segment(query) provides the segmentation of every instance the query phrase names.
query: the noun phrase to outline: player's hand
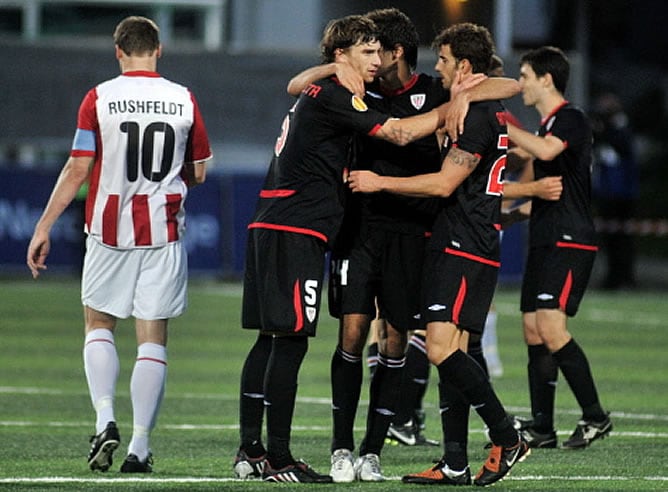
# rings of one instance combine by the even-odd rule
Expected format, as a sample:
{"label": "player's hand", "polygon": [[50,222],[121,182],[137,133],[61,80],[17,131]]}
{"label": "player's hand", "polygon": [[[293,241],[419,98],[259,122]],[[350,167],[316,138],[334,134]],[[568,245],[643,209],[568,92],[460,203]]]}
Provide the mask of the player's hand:
{"label": "player's hand", "polygon": [[457,141],[458,137],[464,130],[464,121],[469,108],[470,100],[468,90],[476,86],[488,78],[485,74],[464,74],[458,70],[450,88],[450,103],[445,115],[445,128],[448,134],[453,141]]}
{"label": "player's hand", "polygon": [[464,130],[464,123],[469,107],[469,103],[468,98],[461,94],[460,95],[450,100],[450,102],[439,107],[441,111],[441,116],[445,122],[444,127],[446,132],[452,141],[457,141],[458,137]]}
{"label": "player's hand", "polygon": [[536,181],[536,191],[535,196],[545,200],[555,201],[560,199],[561,194],[563,190],[562,176],[549,176]]}
{"label": "player's hand", "polygon": [[341,85],[354,94],[362,98],[364,97],[366,91],[363,78],[360,75],[347,61],[340,61],[336,63],[336,69],[335,74]]}
{"label": "player's hand", "polygon": [[379,178],[381,177],[371,171],[361,170],[359,171],[351,171],[348,177],[347,182],[351,190],[355,192],[371,193],[380,191]]}
{"label": "player's hand", "polygon": [[50,250],[50,240],[48,234],[40,233],[36,231],[29,245],[26,258],[28,267],[30,270],[34,279],[38,278],[41,270],[46,270],[47,268],[45,262]]}
{"label": "player's hand", "polygon": [[451,99],[456,97],[461,93],[476,86],[488,78],[485,74],[481,73],[471,74],[464,76],[461,71],[457,71],[456,75],[450,88],[450,93]]}

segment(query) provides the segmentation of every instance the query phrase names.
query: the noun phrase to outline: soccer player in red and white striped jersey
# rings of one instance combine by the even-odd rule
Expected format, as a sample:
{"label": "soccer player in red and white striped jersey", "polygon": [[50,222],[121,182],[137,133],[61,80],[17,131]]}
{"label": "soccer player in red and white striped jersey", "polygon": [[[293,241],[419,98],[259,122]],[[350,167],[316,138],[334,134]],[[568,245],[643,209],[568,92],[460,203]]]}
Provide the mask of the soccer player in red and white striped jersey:
{"label": "soccer player in red and white striped jersey", "polygon": [[137,354],[130,387],[133,410],[133,433],[121,472],[143,473],[152,471],[148,437],[155,424],[164,391],[167,360],[166,346],[168,320],[183,313],[186,307],[187,256],[183,239],[185,228],[184,202],[189,187],[204,182],[206,173],[205,164],[212,156],[205,126],[194,96],[187,88],[161,77],[156,70],[161,51],[158,25],[145,17],[128,17],[119,23],[114,33],[115,52],[122,74],[98,85],[87,93],[80,106],[72,150],[43,213],[37,224],[27,252],[27,264],[36,279],[44,269],[51,245],[49,236],[51,228],[73,199],[83,183],[89,181],[85,218],[87,238],[82,281],[82,299],[85,317],[84,365],[92,402],[96,412],[96,429],[87,461],[91,469],[105,471],[111,466],[113,453],[120,443],[113,406],[120,361],[113,341],[117,318],[136,318]]}

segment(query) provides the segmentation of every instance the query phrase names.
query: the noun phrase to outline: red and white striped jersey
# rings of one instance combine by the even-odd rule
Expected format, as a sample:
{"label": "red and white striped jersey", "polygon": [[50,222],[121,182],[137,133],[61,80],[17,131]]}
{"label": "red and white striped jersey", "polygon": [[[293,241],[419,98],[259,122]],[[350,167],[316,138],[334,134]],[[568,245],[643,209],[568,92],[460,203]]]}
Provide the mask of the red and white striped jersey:
{"label": "red and white striped jersey", "polygon": [[77,130],[71,152],[72,156],[95,156],[95,161],[90,177],[89,193],[87,198],[85,227],[88,234],[108,246],[125,249],[161,246],[182,238],[185,228],[185,214],[184,203],[187,193],[184,163],[207,160],[212,156],[205,126],[195,99],[187,88],[166,79],[154,72],[137,71],[126,73],[102,83],[88,92],[79,108]]}

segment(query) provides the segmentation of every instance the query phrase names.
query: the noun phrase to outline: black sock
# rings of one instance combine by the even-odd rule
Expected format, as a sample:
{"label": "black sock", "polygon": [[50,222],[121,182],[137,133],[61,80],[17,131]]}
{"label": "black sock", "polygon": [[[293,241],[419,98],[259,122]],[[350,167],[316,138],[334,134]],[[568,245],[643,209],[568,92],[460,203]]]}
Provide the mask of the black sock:
{"label": "black sock", "polygon": [[413,387],[415,392],[413,396],[414,418],[417,416],[416,412],[422,410],[424,397],[427,391],[429,381],[431,365],[426,352],[426,343],[425,336],[414,333],[409,342],[409,348],[414,347],[411,351],[412,363],[414,372]]}
{"label": "black sock", "polygon": [[333,423],[333,437],[331,451],[343,448],[353,451],[354,447],[353,429],[360,396],[363,377],[363,369],[362,358],[345,352],[339,346],[332,357],[331,366],[332,407]]}
{"label": "black sock", "polygon": [[378,360],[378,344],[379,343],[375,342],[368,345],[367,350],[367,364],[371,378],[373,376],[377,366]]}
{"label": "black sock", "polygon": [[264,409],[264,378],[267,364],[272,345],[272,336],[260,334],[247,356],[241,374],[239,415],[240,419],[240,447],[251,457],[255,458],[266,454],[261,440]]}
{"label": "black sock", "polygon": [[572,339],[553,355],[558,364],[578,403],[583,411],[583,419],[588,420],[601,421],[605,419],[606,415],[600,405],[597,392],[588,361],[584,353],[574,339]]}
{"label": "black sock", "polygon": [[360,446],[360,455],[371,453],[380,455],[389,426],[393,419],[397,402],[401,392],[401,381],[406,357],[396,358],[385,357],[380,353],[378,366],[371,382],[370,391],[369,407],[367,419],[367,430],[363,441]]}
{"label": "black sock", "polygon": [[556,361],[545,345],[528,345],[528,380],[531,403],[533,423],[533,428],[540,433],[550,433],[554,431],[554,411],[556,387],[558,378],[558,366]]}
{"label": "black sock", "polygon": [[274,337],[271,355],[268,362],[264,391],[267,404],[267,458],[274,469],[283,468],[295,461],[290,452],[290,434],[297,390],[298,372],[308,348],[308,339],[304,337],[288,337]]}
{"label": "black sock", "polygon": [[414,416],[416,409],[421,409],[428,382],[430,365],[425,352],[425,341],[423,336],[415,334],[410,339],[406,353],[406,361],[403,373],[401,385],[401,397],[398,401],[396,407],[396,414],[393,420],[393,424],[400,425],[405,424]]}
{"label": "black sock", "polygon": [[457,471],[461,471],[468,465],[467,450],[470,405],[462,393],[452,384],[446,380],[439,381],[439,405],[443,432],[444,452],[445,463],[453,470]]}
{"label": "black sock", "polygon": [[486,360],[484,356],[482,345],[482,335],[474,334],[470,334],[469,342],[467,349],[468,354],[479,364],[485,373],[489,379],[489,372]]}
{"label": "black sock", "polygon": [[513,446],[517,441],[517,433],[512,426],[505,410],[495,393],[489,381],[481,367],[467,354],[458,349],[438,366],[440,381],[449,381],[459,390],[475,409],[488,427],[491,439],[494,444],[506,447]]}

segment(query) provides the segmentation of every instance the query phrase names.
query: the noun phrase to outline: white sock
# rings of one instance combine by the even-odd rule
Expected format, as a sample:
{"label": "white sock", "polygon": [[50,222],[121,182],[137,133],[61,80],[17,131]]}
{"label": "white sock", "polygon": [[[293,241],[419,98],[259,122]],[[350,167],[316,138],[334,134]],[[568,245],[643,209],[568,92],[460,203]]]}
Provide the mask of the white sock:
{"label": "white sock", "polygon": [[118,356],[114,342],[114,336],[110,330],[100,328],[91,330],[86,336],[83,351],[84,367],[92,403],[96,413],[96,433],[100,433],[105,429],[108,422],[115,421],[114,412],[114,397],[120,366]]}
{"label": "white sock", "polygon": [[128,447],[128,454],[134,454],[143,462],[149,454],[149,435],[155,425],[162,400],[166,381],[167,363],[167,354],[166,347],[153,343],[145,343],[138,346],[137,357],[132,375],[130,388],[133,411],[133,435]]}

